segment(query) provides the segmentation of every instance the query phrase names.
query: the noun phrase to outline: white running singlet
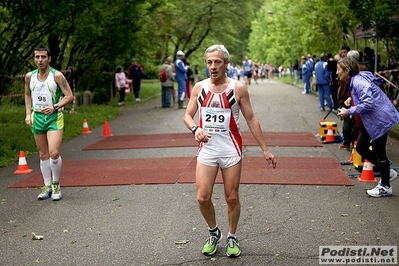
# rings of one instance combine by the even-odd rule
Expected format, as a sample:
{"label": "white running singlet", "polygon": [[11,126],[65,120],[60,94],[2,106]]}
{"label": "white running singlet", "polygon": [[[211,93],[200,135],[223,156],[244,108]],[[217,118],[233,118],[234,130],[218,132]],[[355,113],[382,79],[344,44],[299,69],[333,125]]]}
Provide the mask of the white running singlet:
{"label": "white running singlet", "polygon": [[62,96],[62,91],[58,86],[55,80],[55,69],[50,68],[46,80],[42,82],[38,78],[38,69],[32,71],[30,82],[30,86],[33,104],[32,109],[36,111],[40,111],[43,107],[47,107],[59,102]]}
{"label": "white running singlet", "polygon": [[200,127],[206,131],[211,135],[207,143],[200,143],[199,146],[197,155],[206,158],[231,157],[237,157],[241,158],[242,152],[242,139],[239,127],[239,115],[240,107],[235,97],[235,88],[236,80],[232,79],[231,80],[227,88],[221,93],[214,93],[209,88],[209,84],[210,78],[203,81],[203,87],[198,96],[197,101],[199,108],[199,117]]}

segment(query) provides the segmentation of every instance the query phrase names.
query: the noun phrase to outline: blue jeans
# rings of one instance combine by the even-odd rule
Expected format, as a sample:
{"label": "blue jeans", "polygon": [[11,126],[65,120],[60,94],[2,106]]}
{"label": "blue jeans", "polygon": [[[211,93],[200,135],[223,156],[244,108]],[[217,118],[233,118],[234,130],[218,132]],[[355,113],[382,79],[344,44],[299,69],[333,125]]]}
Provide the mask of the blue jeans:
{"label": "blue jeans", "polygon": [[141,87],[141,80],[135,81],[134,79],[132,85],[133,86],[133,90],[135,95],[135,98],[139,98],[140,91]]}
{"label": "blue jeans", "polygon": [[162,107],[170,107],[171,105],[171,99],[173,87],[172,86],[168,87],[162,86],[162,91],[161,95]]}
{"label": "blue jeans", "polygon": [[324,99],[326,99],[328,108],[331,110],[332,108],[332,101],[331,97],[330,88],[329,84],[321,84],[323,85],[318,84],[317,86],[318,90],[318,94],[320,103],[320,108],[323,108],[324,110]]}
{"label": "blue jeans", "polygon": [[311,89],[311,87],[310,76],[306,75],[304,75],[303,78],[304,90],[306,93],[310,93]]}
{"label": "blue jeans", "polygon": [[294,70],[295,84],[298,84],[299,82],[299,76],[298,72],[300,72],[298,70]]}
{"label": "blue jeans", "polygon": [[178,100],[180,101],[184,101],[185,97],[186,87],[186,80],[177,80],[178,86]]}

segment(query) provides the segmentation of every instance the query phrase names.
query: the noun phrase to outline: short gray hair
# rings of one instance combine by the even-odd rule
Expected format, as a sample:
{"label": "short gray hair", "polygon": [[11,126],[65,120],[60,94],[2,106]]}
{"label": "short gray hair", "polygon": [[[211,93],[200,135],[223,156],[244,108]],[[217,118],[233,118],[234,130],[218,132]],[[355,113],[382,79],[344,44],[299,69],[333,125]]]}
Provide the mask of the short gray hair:
{"label": "short gray hair", "polygon": [[361,60],[360,59],[360,55],[359,52],[355,50],[352,50],[347,53],[347,57],[353,58],[357,61]]}
{"label": "short gray hair", "polygon": [[206,61],[206,56],[207,54],[215,51],[219,51],[222,52],[225,63],[227,61],[229,61],[229,53],[227,49],[226,49],[224,45],[219,44],[215,44],[206,49],[204,56],[204,57]]}

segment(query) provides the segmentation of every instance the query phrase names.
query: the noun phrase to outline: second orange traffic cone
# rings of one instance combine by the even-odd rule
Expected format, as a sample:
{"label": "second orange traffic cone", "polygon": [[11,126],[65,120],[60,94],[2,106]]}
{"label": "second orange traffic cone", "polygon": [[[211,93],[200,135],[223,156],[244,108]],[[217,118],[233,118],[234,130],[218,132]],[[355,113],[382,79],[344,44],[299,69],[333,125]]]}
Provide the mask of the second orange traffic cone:
{"label": "second orange traffic cone", "polygon": [[333,130],[332,125],[328,125],[328,129],[326,137],[324,143],[334,142],[335,140],[335,138]]}
{"label": "second orange traffic cone", "polygon": [[358,180],[362,182],[377,182],[377,181],[374,176],[373,166],[371,162],[370,162],[366,159],[365,159],[361,175],[359,178],[358,176]]}
{"label": "second orange traffic cone", "polygon": [[82,134],[88,134],[92,133],[89,128],[88,125],[87,121],[85,118],[83,122],[83,127]]}
{"label": "second orange traffic cone", "polygon": [[353,163],[355,150],[356,148],[357,141],[354,141],[354,145],[352,149],[350,158],[349,159],[347,162]]}
{"label": "second orange traffic cone", "polygon": [[15,172],[14,170],[14,174],[27,174],[32,172],[33,170],[34,169],[29,169],[28,166],[24,153],[24,151],[20,151],[19,157],[19,161],[18,168]]}
{"label": "second orange traffic cone", "polygon": [[111,132],[110,131],[109,124],[108,126],[108,121],[105,121],[104,124],[103,135],[101,136],[105,137],[112,136]]}

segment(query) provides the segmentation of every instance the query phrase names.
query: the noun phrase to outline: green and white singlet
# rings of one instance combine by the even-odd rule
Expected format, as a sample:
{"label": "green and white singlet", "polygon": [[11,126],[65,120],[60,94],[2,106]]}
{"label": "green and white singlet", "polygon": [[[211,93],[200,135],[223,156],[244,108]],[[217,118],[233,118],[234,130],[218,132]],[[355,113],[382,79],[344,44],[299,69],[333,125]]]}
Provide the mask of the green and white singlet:
{"label": "green and white singlet", "polygon": [[54,68],[50,68],[48,75],[45,81],[40,81],[38,77],[39,71],[38,69],[32,71],[30,79],[30,86],[32,101],[32,115],[31,119],[32,123],[32,132],[35,134],[43,134],[48,131],[57,130],[63,129],[64,125],[63,113],[59,111],[48,115],[41,113],[41,108],[52,106],[60,101],[63,95],[62,90],[58,86],[55,80],[55,74],[56,70]]}

